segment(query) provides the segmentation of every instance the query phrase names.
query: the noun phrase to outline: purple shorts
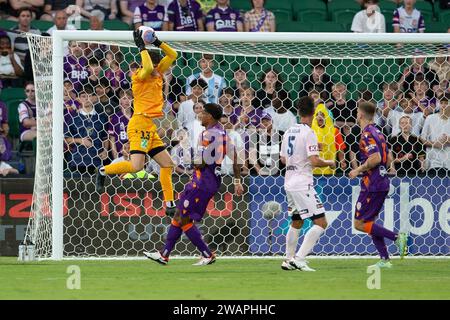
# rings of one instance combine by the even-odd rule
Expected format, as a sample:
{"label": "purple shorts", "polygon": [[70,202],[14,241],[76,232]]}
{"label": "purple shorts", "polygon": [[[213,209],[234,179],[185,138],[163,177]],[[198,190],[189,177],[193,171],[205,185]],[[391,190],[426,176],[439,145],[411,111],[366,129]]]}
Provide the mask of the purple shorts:
{"label": "purple shorts", "polygon": [[378,216],[382,208],[389,191],[377,192],[372,192],[362,191],[359,196],[356,204],[355,213],[355,219],[359,220],[368,221],[374,221]]}
{"label": "purple shorts", "polygon": [[200,221],[203,217],[209,203],[209,202],[216,192],[212,192],[211,190],[205,190],[204,188],[200,188],[198,184],[194,182],[190,182],[190,183],[186,185],[185,189],[180,196],[178,203],[178,208],[182,218],[188,216],[195,221]]}

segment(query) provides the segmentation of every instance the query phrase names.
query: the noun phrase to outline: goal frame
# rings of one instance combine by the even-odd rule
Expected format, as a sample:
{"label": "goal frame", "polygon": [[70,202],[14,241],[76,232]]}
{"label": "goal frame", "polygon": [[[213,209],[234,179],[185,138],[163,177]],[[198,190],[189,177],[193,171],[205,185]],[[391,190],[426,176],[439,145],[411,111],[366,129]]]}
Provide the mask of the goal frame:
{"label": "goal frame", "polygon": [[[167,42],[175,41],[180,42],[213,42],[262,43],[332,43],[336,44],[343,43],[386,44],[398,43],[403,44],[435,44],[450,43],[450,34],[442,33],[413,34],[375,33],[285,33],[281,32],[273,33],[229,32],[177,32],[163,31],[157,33],[160,39]],[[63,145],[64,127],[63,107],[53,108],[52,125],[52,198],[51,210],[52,220],[52,260],[63,260],[63,215],[64,203],[63,188],[64,184],[63,175]],[[91,31],[55,30],[52,35],[52,44],[53,48],[52,59],[53,80],[52,93],[53,97],[52,102],[54,106],[63,106],[63,78],[64,42],[72,40],[81,41],[133,41],[132,31]]]}

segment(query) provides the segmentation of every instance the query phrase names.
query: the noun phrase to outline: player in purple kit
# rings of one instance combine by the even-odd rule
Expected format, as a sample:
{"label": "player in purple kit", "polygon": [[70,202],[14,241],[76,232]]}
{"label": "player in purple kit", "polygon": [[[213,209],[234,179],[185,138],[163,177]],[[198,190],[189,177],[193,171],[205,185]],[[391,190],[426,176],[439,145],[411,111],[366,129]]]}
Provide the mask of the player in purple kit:
{"label": "player in purple kit", "polygon": [[167,9],[167,15],[166,17],[169,31],[204,31],[205,29],[203,21],[203,15],[200,4],[194,0],[173,0],[169,5]]}
{"label": "player in purple kit", "polygon": [[408,237],[406,233],[395,233],[375,223],[375,221],[379,214],[382,208],[389,191],[390,184],[388,176],[387,168],[391,168],[392,160],[392,154],[388,151],[387,143],[383,135],[376,127],[373,121],[376,109],[374,104],[368,102],[364,102],[358,105],[357,116],[357,121],[362,131],[360,143],[360,161],[362,164],[348,174],[351,179],[355,178],[362,173],[361,190],[356,206],[354,226],[358,230],[364,232],[370,235],[375,246],[381,258],[381,260],[375,265],[381,268],[392,268],[384,239],[387,238],[395,242],[399,249],[401,259],[407,252],[407,239]]}
{"label": "player in purple kit", "polygon": [[218,191],[221,184],[221,163],[228,151],[232,151],[235,193],[240,196],[243,192],[240,176],[241,166],[237,159],[237,155],[227,142],[227,135],[219,121],[223,113],[222,108],[218,105],[213,103],[209,103],[205,105],[201,115],[202,126],[206,128],[200,135],[199,144],[196,157],[194,159],[194,166],[195,170],[191,182],[186,186],[184,191],[180,196],[175,214],[168,232],[165,246],[161,252],[144,252],[145,257],[164,265],[168,263],[170,253],[178,240],[184,232],[189,239],[200,251],[202,255],[201,260],[193,265],[200,266],[211,264],[215,262],[215,256],[210,250],[204,241],[200,232],[193,221],[201,221],[209,202]]}
{"label": "player in purple kit", "polygon": [[137,7],[134,12],[134,17],[133,21],[135,28],[142,26],[152,27],[155,31],[159,31],[163,30],[163,26],[165,14],[165,10],[164,6],[158,4],[158,0],[147,0],[145,3]]}
{"label": "player in purple kit", "polygon": [[240,15],[239,11],[232,9],[228,4],[228,0],[216,0],[217,6],[209,11],[206,16],[206,23],[207,31],[211,31],[242,32],[243,30],[243,20]]}
{"label": "player in purple kit", "polygon": [[108,126],[108,131],[110,143],[113,159],[117,159],[118,157],[122,156],[123,145],[128,142],[127,128],[129,120],[131,119],[132,113],[131,103],[133,98],[131,90],[121,90],[119,93],[119,102],[120,110],[117,112],[111,115],[110,120]]}

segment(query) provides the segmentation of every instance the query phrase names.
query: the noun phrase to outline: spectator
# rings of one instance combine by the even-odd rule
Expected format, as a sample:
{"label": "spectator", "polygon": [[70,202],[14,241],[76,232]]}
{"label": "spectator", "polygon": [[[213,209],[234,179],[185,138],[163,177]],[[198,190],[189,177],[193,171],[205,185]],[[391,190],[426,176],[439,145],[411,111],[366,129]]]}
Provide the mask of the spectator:
{"label": "spectator", "polygon": [[106,117],[97,113],[93,107],[93,90],[87,86],[84,91],[79,93],[79,99],[81,106],[80,112],[71,114],[72,116],[67,118],[68,120],[65,124],[65,140],[69,148],[70,156],[68,166],[70,170],[81,174],[86,173],[94,174],[96,169],[100,166],[103,160],[107,158],[107,152],[106,147],[108,143],[108,137],[106,129],[107,121]]}
{"label": "spectator", "polygon": [[[392,110],[402,111],[401,107],[400,107],[398,102],[401,97],[401,93],[399,90],[398,84],[395,82],[390,83],[384,83],[382,87],[383,93],[383,99],[377,103],[377,111],[375,119],[375,123],[382,128],[386,127],[386,123],[389,112]],[[379,115],[381,111],[381,116]]]}
{"label": "spectator", "polygon": [[[338,128],[334,127],[333,121],[327,109],[323,103],[317,105],[311,127],[314,131],[317,137],[319,145],[320,155],[321,158],[327,160],[334,160],[338,159],[342,170],[347,169],[347,164],[345,160],[345,154],[344,152],[346,148],[343,138]],[[313,174],[318,175],[331,174],[335,174],[335,169],[331,169],[330,167],[325,167],[321,168],[313,168]]]}
{"label": "spectator", "polygon": [[255,143],[255,147],[250,149],[250,158],[252,165],[250,168],[250,172],[256,175],[265,176],[274,175],[278,175],[284,167],[280,160],[280,156],[281,144],[283,132],[280,132],[274,129],[272,125],[272,120],[269,114],[264,114],[261,118],[261,123],[258,129],[252,133],[250,133],[250,140]]}
{"label": "spectator", "polygon": [[[434,61],[433,61],[428,64],[430,69],[435,72],[437,76],[440,83],[444,82],[447,86],[450,80],[450,58],[448,55],[441,55],[443,56],[439,56],[435,57]],[[443,53],[445,54],[445,52],[441,52]]]}
{"label": "spectator", "polygon": [[2,81],[4,87],[11,86],[16,87],[22,85],[22,79],[19,78],[23,75],[23,66],[18,55],[14,51],[11,45],[11,39],[7,36],[0,36],[0,77]]}
{"label": "spectator", "polygon": [[[42,33],[36,29],[31,29],[32,12],[29,7],[23,7],[18,12],[18,26],[12,30],[20,33],[24,32],[36,34],[40,35]],[[27,38],[16,33],[10,33],[11,42],[14,44],[14,50],[21,60],[23,66],[26,54],[29,49],[28,42]]]}
{"label": "spectator", "polygon": [[119,93],[119,104],[120,110],[117,112],[111,115],[108,125],[108,131],[112,156],[113,159],[123,156],[122,151],[124,144],[128,142],[127,129],[128,123],[132,115],[132,100],[133,98],[131,90],[121,90]]}
{"label": "spectator", "polygon": [[145,3],[146,0],[120,0],[120,9],[122,21],[130,25],[133,23],[134,15],[136,8]]}
{"label": "spectator", "polygon": [[391,135],[394,136],[400,134],[401,131],[399,126],[399,122],[400,118],[406,115],[410,117],[412,121],[412,126],[411,133],[416,136],[420,136],[424,121],[423,112],[414,112],[414,103],[408,98],[402,98],[399,104],[403,111],[391,110],[389,113],[387,120],[388,125],[391,129]]}
{"label": "spectator", "polygon": [[254,129],[259,127],[263,114],[262,108],[255,108],[252,103],[255,98],[254,89],[249,88],[242,91],[240,99],[240,106],[238,107],[240,111],[238,118],[237,127],[242,130],[250,129]]}
{"label": "spectator", "polygon": [[234,100],[233,97],[235,91],[231,88],[227,88],[223,90],[223,94],[220,96],[219,101],[219,105],[221,105],[223,109],[223,114],[228,117],[227,118],[227,122],[228,120],[232,125],[236,124],[238,119],[238,115],[240,114],[240,109],[235,107],[233,103]]}
{"label": "spectator", "polygon": [[25,91],[26,99],[18,105],[18,111],[20,127],[20,141],[31,141],[36,138],[37,132],[36,125],[37,127],[36,114],[36,106],[35,91],[35,87],[33,83],[27,83],[25,86]]}
{"label": "spectator", "polygon": [[1,101],[0,102],[0,136],[7,137],[9,132],[8,114],[8,110],[6,104]]}
{"label": "spectator", "polygon": [[205,103],[204,101],[200,99],[194,104],[193,109],[195,116],[194,120],[187,123],[185,127],[189,135],[191,141],[191,147],[193,148],[194,154],[197,152],[198,147],[199,137],[201,133],[206,128],[201,125],[201,121],[199,117],[203,109],[203,107]]}
{"label": "spectator", "polygon": [[76,5],[80,8],[80,12],[84,17],[89,18],[91,17],[91,12],[94,10],[99,10],[103,12],[105,16],[105,19],[113,20],[116,19],[118,11],[117,4],[116,0],[76,0]]}
{"label": "spectator", "polygon": [[115,97],[114,92],[111,87],[110,81],[107,78],[103,77],[99,80],[99,84],[94,88],[96,96],[93,97],[94,101],[94,108],[97,113],[103,115],[111,116],[115,111],[118,104],[117,98]]}
{"label": "spectator", "polygon": [[77,112],[80,107],[80,103],[76,100],[76,95],[74,89],[73,84],[70,80],[66,79],[65,81],[64,79],[64,113],[65,115],[69,113]]}
{"label": "spectator", "polygon": [[386,33],[386,24],[384,15],[380,11],[380,9],[378,5],[379,1],[377,0],[364,0],[363,3],[365,9],[357,13],[354,17],[352,22],[351,31],[358,33]]}
{"label": "spectator", "polygon": [[73,24],[69,24],[67,23],[68,19],[68,16],[65,10],[60,10],[55,13],[53,21],[55,25],[48,29],[47,32],[51,36],[53,32],[55,30],[76,30],[76,28]]}
{"label": "spectator", "polygon": [[448,0],[439,0],[440,5],[439,3],[439,5],[441,9],[450,9],[450,1]]}
{"label": "spectator", "polygon": [[203,15],[200,4],[194,0],[173,0],[169,5],[167,9],[167,13],[166,17],[167,27],[168,31],[205,31],[203,19]]}
{"label": "spectator", "polygon": [[398,176],[411,175],[416,175],[419,171],[424,172],[425,168],[425,151],[422,143],[418,137],[411,134],[412,125],[412,121],[410,117],[405,115],[400,118],[399,125],[401,132],[397,135],[391,136],[389,139],[389,143],[393,156],[393,164]]}
{"label": "spectator", "polygon": [[276,32],[275,28],[276,24],[275,16],[272,12],[267,10],[264,8],[265,0],[250,0],[252,5],[253,9],[245,13],[244,18],[244,30],[247,32]]}
{"label": "spectator", "polygon": [[431,174],[436,174],[448,177],[450,172],[450,109],[448,102],[450,98],[450,94],[446,93],[440,100],[440,113],[430,115],[426,118],[421,137],[426,147],[426,158],[427,166]]}
{"label": "spectator", "polygon": [[203,98],[204,92],[208,86],[206,82],[202,78],[198,78],[191,81],[189,85],[191,89],[191,92],[189,96],[188,95],[189,99],[181,103],[177,114],[177,118],[180,128],[185,128],[191,122],[195,120],[194,105],[196,103]]}
{"label": "spectator", "polygon": [[171,150],[171,157],[175,164],[175,172],[178,174],[186,174],[190,175],[193,171],[192,166],[192,159],[193,149],[191,146],[191,140],[188,133],[186,129],[179,129],[174,132],[174,137],[172,140],[173,144],[175,144]]}
{"label": "spectator", "polygon": [[15,18],[19,17],[20,9],[27,7],[31,9],[32,17],[32,19],[36,19],[38,15],[39,16],[40,16],[43,10],[44,4],[44,0],[9,0],[10,7],[12,10],[12,14]]}
{"label": "spectator", "polygon": [[114,91],[118,89],[119,88],[123,88],[127,83],[125,72],[123,72],[120,68],[119,63],[114,60],[110,63],[110,67],[104,71],[104,76],[109,80],[111,88]]}
{"label": "spectator", "polygon": [[394,33],[423,33],[425,30],[425,24],[424,19],[420,11],[415,8],[416,0],[403,0],[403,6],[398,8],[394,11],[393,22]]}
{"label": "spectator", "polygon": [[79,92],[82,88],[83,84],[87,82],[89,74],[88,69],[88,60],[83,55],[83,51],[79,44],[75,41],[69,41],[69,55],[64,57],[64,78],[69,79],[73,83],[75,91]]}
{"label": "spectator", "polygon": [[[4,161],[0,161],[0,175],[6,176],[10,174],[19,174],[19,172],[18,170],[14,168],[6,162]],[[6,148],[2,145],[1,138],[0,140],[0,159],[3,149]]]}
{"label": "spectator", "polygon": [[104,26],[103,23],[105,19],[105,15],[102,11],[98,10],[93,10],[89,18],[90,27],[89,30],[94,30],[98,31],[100,30],[104,30]]}
{"label": "spectator", "polygon": [[286,132],[289,128],[297,123],[297,119],[295,115],[289,110],[285,107],[285,103],[282,101],[287,98],[283,96],[285,91],[280,91],[275,97],[272,104],[273,106],[273,112],[268,112],[272,119],[273,129],[282,132]]}
{"label": "spectator", "polygon": [[238,10],[235,10],[230,7],[228,0],[216,0],[216,7],[212,9],[207,13],[206,18],[206,25],[207,31],[215,31],[238,32],[243,32],[243,20]]}
{"label": "spectator", "polygon": [[186,101],[187,97],[184,93],[184,88],[183,90],[184,84],[179,77],[174,77],[173,72],[173,66],[166,71],[164,75],[164,95],[166,98],[167,108],[166,106],[166,111],[171,110],[172,115],[176,115],[178,113],[179,107],[182,102]]}
{"label": "spectator", "polygon": [[308,76],[303,77],[301,81],[301,85],[299,97],[307,96],[309,92],[313,89],[317,90],[320,94],[320,96],[323,101],[327,101],[332,90],[333,84],[330,76],[326,72],[326,67],[329,63],[329,59],[311,59],[310,62],[312,69],[312,73]]}
{"label": "spectator", "polygon": [[426,117],[430,114],[437,112],[436,105],[436,98],[430,98],[426,95],[429,90],[429,86],[428,82],[424,79],[423,75],[419,74],[414,82],[414,91],[408,93],[415,108],[415,111],[419,111],[423,112],[424,116]]}
{"label": "spectator", "polygon": [[234,92],[233,95],[233,105],[238,105],[239,101],[240,94],[242,90],[247,88],[250,86],[247,77],[247,71],[245,70],[241,67],[237,67],[234,71],[233,78],[234,82],[234,86],[232,88]]}
{"label": "spectator", "polygon": [[[135,8],[133,22],[136,29],[143,25],[152,28],[157,31],[163,30],[164,19],[165,17],[165,10],[164,6],[158,4],[158,0],[146,0],[145,3]],[[164,27],[166,31],[167,26]]]}
{"label": "spectator", "polygon": [[85,83],[93,87],[94,88],[99,84],[100,76],[102,71],[102,67],[101,67],[99,62],[96,57],[91,57],[88,61],[88,73],[89,75]]}
{"label": "spectator", "polygon": [[344,135],[348,135],[348,129],[356,124],[356,116],[357,106],[355,101],[347,98],[347,86],[343,83],[338,83],[332,86],[332,95],[331,99],[327,104],[328,109],[331,111],[335,124],[339,129],[344,127]]}
{"label": "spectator", "polygon": [[201,72],[192,75],[187,78],[186,87],[186,95],[190,96],[191,92],[191,88],[190,83],[195,79],[202,78],[207,84],[207,88],[205,94],[205,99],[206,103],[217,103],[219,97],[222,93],[222,90],[227,86],[226,81],[223,77],[218,75],[213,72],[214,64],[213,55],[209,54],[204,54],[202,58],[200,59],[199,64]]}
{"label": "spectator", "polygon": [[272,69],[267,69],[260,77],[261,88],[256,92],[256,96],[253,102],[254,107],[256,108],[260,107],[265,109],[271,107],[273,99],[278,91],[282,90],[282,83],[281,78],[278,72]]}
{"label": "spectator", "polygon": [[4,20],[17,21],[17,18],[13,15],[15,15],[15,11],[11,6],[11,4],[9,0],[0,0],[0,19]]}
{"label": "spectator", "polygon": [[49,21],[53,21],[54,18],[57,12],[65,9],[75,4],[75,0],[45,0],[44,9],[43,8],[43,13],[40,18],[42,20]]}
{"label": "spectator", "polygon": [[[233,152],[237,152],[238,160],[243,165],[241,171],[242,175],[248,175],[248,164],[245,157],[245,150],[244,141],[242,137],[235,129],[233,124],[228,116],[224,114],[221,118],[220,122],[225,130],[228,138],[231,143],[227,147],[233,146]],[[228,149],[227,151],[221,165],[221,175],[233,175],[233,160],[231,159],[234,155]]]}
{"label": "spectator", "polygon": [[[413,58],[412,63],[410,67],[404,69],[403,73],[399,79],[399,87],[403,89],[404,92],[412,91],[414,90],[413,85],[415,79],[418,74],[423,74],[428,82],[431,88],[436,84],[439,84],[439,79],[435,72],[428,67],[425,63],[425,57],[416,56],[418,57]],[[427,92],[427,95],[431,96],[432,94],[431,89],[430,92]],[[414,54],[419,56],[420,52],[418,51]]]}

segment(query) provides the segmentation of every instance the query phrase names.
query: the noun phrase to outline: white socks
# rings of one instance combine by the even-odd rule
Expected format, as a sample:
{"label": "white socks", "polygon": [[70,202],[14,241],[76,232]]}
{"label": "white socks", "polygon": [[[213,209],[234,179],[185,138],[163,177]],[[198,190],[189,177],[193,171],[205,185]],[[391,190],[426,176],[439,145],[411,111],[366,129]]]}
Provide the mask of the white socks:
{"label": "white socks", "polygon": [[297,229],[290,226],[290,227],[286,236],[286,259],[288,260],[292,260],[290,259],[294,258],[295,252],[297,245],[301,229]]}
{"label": "white socks", "polygon": [[[305,236],[302,244],[295,257],[297,259],[302,261],[305,260],[306,256],[310,253],[322,234],[324,233],[325,229],[317,225],[313,225],[309,231],[307,232]],[[289,236],[289,231],[288,234]]]}

